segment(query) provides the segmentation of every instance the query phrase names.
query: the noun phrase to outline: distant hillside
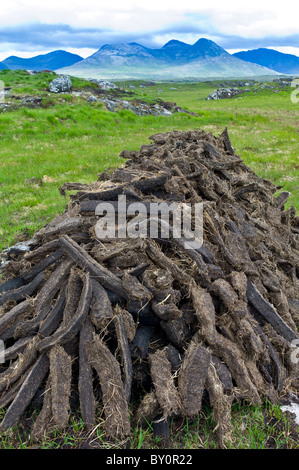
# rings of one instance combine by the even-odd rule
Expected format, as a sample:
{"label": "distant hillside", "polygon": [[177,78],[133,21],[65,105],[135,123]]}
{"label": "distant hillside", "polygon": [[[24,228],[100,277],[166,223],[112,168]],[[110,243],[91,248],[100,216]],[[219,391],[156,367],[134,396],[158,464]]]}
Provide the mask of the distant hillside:
{"label": "distant hillside", "polygon": [[0,70],[7,69],[8,67],[2,62],[0,62]]}
{"label": "distant hillside", "polygon": [[101,49],[89,57],[78,64],[77,64],[80,69],[95,68],[103,68],[108,69],[112,67],[124,67],[128,66],[133,67],[159,66],[161,63],[160,59],[152,54],[151,50],[143,46],[136,43],[132,43],[128,44],[117,44],[113,45],[107,44],[101,47]]}
{"label": "distant hillside", "polygon": [[40,55],[30,58],[22,58],[14,56],[10,56],[2,62],[10,69],[13,70],[21,69],[41,71],[46,69],[54,71],[59,68],[64,67],[71,66],[76,63],[83,60],[83,58],[76,54],[74,54],[61,50],[57,50],[44,55]]}
{"label": "distant hillside", "polygon": [[295,56],[296,55],[282,53],[272,49],[262,48],[253,50],[243,51],[233,54],[236,57],[245,61],[267,67],[276,71],[280,73],[287,74],[299,74],[299,57]]}
{"label": "distant hillside", "polygon": [[240,77],[253,77],[277,74],[273,70],[241,60],[231,55],[221,47],[211,40],[200,38],[193,46],[177,40],[172,40],[159,49],[151,49],[136,43],[107,45],[102,46],[96,53],[76,64],[56,70],[57,72],[86,78],[123,79],[181,79],[192,78],[197,79],[215,77],[227,78]]}
{"label": "distant hillside", "polygon": [[212,41],[204,38],[200,38],[195,44],[191,45],[185,43],[177,40],[172,40],[167,43],[160,49],[151,49],[151,54],[157,58],[164,60],[173,65],[185,64],[191,61],[196,60],[202,60],[214,57],[218,57],[224,54],[229,55],[224,49]]}

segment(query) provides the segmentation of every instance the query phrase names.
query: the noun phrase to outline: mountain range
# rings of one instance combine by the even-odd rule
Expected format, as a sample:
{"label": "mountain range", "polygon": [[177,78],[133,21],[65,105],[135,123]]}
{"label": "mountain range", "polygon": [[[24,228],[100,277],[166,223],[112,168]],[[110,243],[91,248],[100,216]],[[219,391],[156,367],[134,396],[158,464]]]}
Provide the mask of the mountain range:
{"label": "mountain range", "polygon": [[193,79],[224,77],[247,77],[271,75],[278,73],[265,67],[242,60],[230,54],[214,42],[201,37],[193,46],[177,40],[171,40],[159,49],[151,49],[136,43],[104,45],[95,53],[89,57],[71,66],[60,68],[57,72],[85,78],[122,79],[176,79],[195,78]]}
{"label": "mountain range", "polygon": [[252,77],[267,76],[281,74],[299,74],[299,57],[264,48],[239,52],[231,55],[227,51],[211,40],[201,38],[192,45],[173,39],[160,48],[148,48],[137,43],[121,44],[105,44],[96,52],[85,59],[78,55],[61,50],[56,51],[26,59],[15,56],[11,56],[0,62],[0,70],[7,68],[12,70],[21,69],[41,71],[45,69],[55,71],[60,74],[67,74],[84,78],[123,79],[191,79]]}
{"label": "mountain range", "polygon": [[12,70],[34,70],[39,71],[47,69],[52,71],[64,67],[71,66],[77,62],[84,60],[80,55],[74,54],[62,50],[58,50],[46,54],[40,55],[30,58],[22,58],[15,56],[10,56],[1,62],[8,68]]}
{"label": "mountain range", "polygon": [[299,57],[295,56],[296,55],[282,53],[272,49],[261,48],[253,50],[243,51],[233,54],[234,56],[243,60],[249,62],[257,64],[264,66],[281,73],[288,74],[299,74]]}

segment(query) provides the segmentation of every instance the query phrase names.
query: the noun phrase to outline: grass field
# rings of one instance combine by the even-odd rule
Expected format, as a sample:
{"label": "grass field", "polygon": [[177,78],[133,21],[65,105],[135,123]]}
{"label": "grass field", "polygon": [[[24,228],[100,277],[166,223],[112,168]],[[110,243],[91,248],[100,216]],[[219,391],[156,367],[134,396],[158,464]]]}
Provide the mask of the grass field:
{"label": "grass field", "polygon": [[[4,71],[0,71],[0,78],[7,87],[12,87],[11,94],[16,103],[22,97],[35,95],[42,98],[42,106],[32,109],[25,107],[0,113],[0,250],[30,236],[65,208],[68,200],[60,196],[58,189],[65,182],[91,182],[97,179],[97,175],[105,169],[123,164],[118,154],[124,149],[138,150],[140,145],[149,143],[148,137],[154,133],[176,130],[204,129],[218,136],[227,126],[235,152],[259,175],[271,180],[292,193],[288,203],[299,209],[299,104],[293,104],[290,98],[293,88],[288,87],[276,93],[266,88],[256,93],[251,91],[231,99],[215,101],[203,100],[207,95],[218,87],[218,83],[163,83],[140,88],[141,82],[134,82],[136,94],[127,99],[141,99],[148,102],[159,99],[175,102],[181,107],[197,113],[197,117],[184,113],[176,113],[170,116],[137,116],[127,109],[113,114],[106,110],[100,102],[89,104],[83,97],[66,94],[53,95],[48,93],[48,84],[54,77],[46,73],[31,76],[23,72]],[[278,407],[270,404],[263,407],[236,407],[233,413],[234,435],[234,448],[298,447],[298,436]],[[179,448],[215,447],[211,411],[207,409],[202,412],[207,419],[203,420],[201,416],[177,429],[174,422],[172,429],[175,445]],[[78,447],[88,441],[88,445],[102,445],[103,437],[101,425],[88,440],[82,429],[80,418],[72,420],[69,433],[53,435],[41,446],[46,448],[67,447]],[[129,442],[119,444],[138,448],[155,448],[159,443],[152,441],[150,425],[148,429],[137,428]],[[0,448],[27,448],[33,446],[24,426],[20,428],[18,441],[5,436],[0,437]],[[80,79],[73,79],[73,90],[85,88],[91,94],[93,85]]]}
{"label": "grass field", "polygon": [[[168,116],[137,116],[127,109],[114,114],[106,110],[101,103],[89,104],[83,98],[67,94],[54,95],[48,93],[48,84],[53,77],[49,74],[28,75],[24,72],[1,71],[0,77],[15,96],[37,95],[42,97],[44,106],[34,109],[22,108],[0,113],[0,136],[1,140],[0,163],[0,249],[31,235],[55,215],[63,211],[67,201],[59,195],[58,188],[66,181],[87,183],[96,180],[97,174],[109,167],[115,167],[123,163],[118,154],[124,149],[137,150],[143,144],[149,143],[148,138],[151,134],[175,129],[185,130],[202,128],[217,135],[227,126],[233,145],[237,152],[256,173],[273,181],[292,193],[289,203],[299,208],[298,182],[299,178],[299,105],[292,103],[290,97],[292,89],[288,87],[277,94],[267,89],[255,93],[249,92],[229,100],[205,101],[205,97],[216,88],[218,84],[200,83],[159,84],[151,87],[141,88],[137,85],[134,91],[139,99],[172,101],[185,108],[198,113],[198,118],[181,112]],[[90,86],[84,81],[74,78],[73,83],[75,89]]]}
{"label": "grass field", "polygon": [[[5,434],[0,434],[0,449],[29,449],[33,448],[52,449],[81,449],[85,448],[96,449],[159,449],[162,445],[161,439],[153,436],[153,428],[150,422],[147,427],[135,426],[131,436],[121,441],[111,441],[105,436],[104,425],[101,410],[98,410],[97,419],[97,426],[88,434],[84,429],[84,424],[78,413],[71,416],[68,428],[64,431],[55,431],[49,432],[44,442],[39,443],[33,442],[30,436],[30,429],[32,425],[32,421],[36,414],[35,410],[31,407],[17,428]],[[238,403],[232,406],[232,441],[228,448],[233,449],[299,449],[298,436],[299,430],[286,414],[282,412],[279,406],[265,401],[261,406],[251,406]],[[215,427],[212,417],[212,411],[208,406],[204,406],[201,412],[193,419],[187,419],[183,422],[180,420],[171,422],[170,428],[172,444],[174,449],[217,449],[217,444],[214,431]],[[3,412],[0,411],[0,419]]]}

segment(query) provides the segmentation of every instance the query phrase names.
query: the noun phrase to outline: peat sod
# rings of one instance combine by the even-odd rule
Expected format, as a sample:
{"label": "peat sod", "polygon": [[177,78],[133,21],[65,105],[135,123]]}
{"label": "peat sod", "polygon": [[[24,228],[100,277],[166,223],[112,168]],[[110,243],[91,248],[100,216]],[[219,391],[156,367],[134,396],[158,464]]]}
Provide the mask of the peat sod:
{"label": "peat sod", "polygon": [[[0,291],[0,337],[5,343],[5,360],[0,369],[0,404],[6,411],[0,430],[5,431],[17,424],[37,395],[44,398],[31,432],[34,441],[42,440],[50,429],[64,429],[69,421],[71,397],[77,394],[81,415],[89,431],[96,426],[96,407],[103,409],[107,439],[129,436],[133,423],[154,421],[166,436],[170,417],[193,417],[201,411],[203,399],[208,399],[212,407],[219,447],[225,447],[231,437],[230,413],[232,402],[244,400],[257,405],[265,397],[275,404],[284,391],[299,392],[298,366],[292,359],[292,342],[298,338],[299,300],[299,219],[293,207],[285,209],[288,194],[268,181],[260,178],[236,155],[226,129],[218,138],[204,131],[172,132],[150,136],[152,143],[141,147],[139,151],[123,151],[120,155],[128,161],[113,173],[105,172],[93,184],[67,183],[60,190],[62,195],[76,189],[65,212],[35,234],[33,242],[26,253],[12,250],[2,272]],[[153,238],[97,238],[95,227],[101,216],[94,214],[99,202],[111,202],[117,214],[119,195],[126,196],[127,205],[140,202],[149,209],[151,203],[203,203],[203,246],[190,249],[183,238],[157,236]],[[136,403],[134,416],[129,416],[129,406],[133,396]]]}

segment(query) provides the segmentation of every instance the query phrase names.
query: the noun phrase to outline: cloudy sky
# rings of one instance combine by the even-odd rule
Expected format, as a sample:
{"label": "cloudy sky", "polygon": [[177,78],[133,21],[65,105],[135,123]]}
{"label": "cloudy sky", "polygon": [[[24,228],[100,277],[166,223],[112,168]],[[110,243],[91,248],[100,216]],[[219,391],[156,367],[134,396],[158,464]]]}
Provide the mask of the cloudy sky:
{"label": "cloudy sky", "polygon": [[10,55],[25,57],[46,53],[52,50],[62,49],[77,53],[85,58],[107,43],[136,42],[149,47],[160,47],[171,39],[177,39],[192,44],[202,37],[211,39],[230,52],[263,47],[272,48],[299,56],[299,29],[298,25],[299,3],[285,3],[280,0],[251,0],[247,2],[232,0],[210,0],[206,2],[199,0],[151,0],[147,2],[134,0],[52,0],[48,3],[37,0],[11,0],[7,2],[1,2],[0,25],[0,61]]}

